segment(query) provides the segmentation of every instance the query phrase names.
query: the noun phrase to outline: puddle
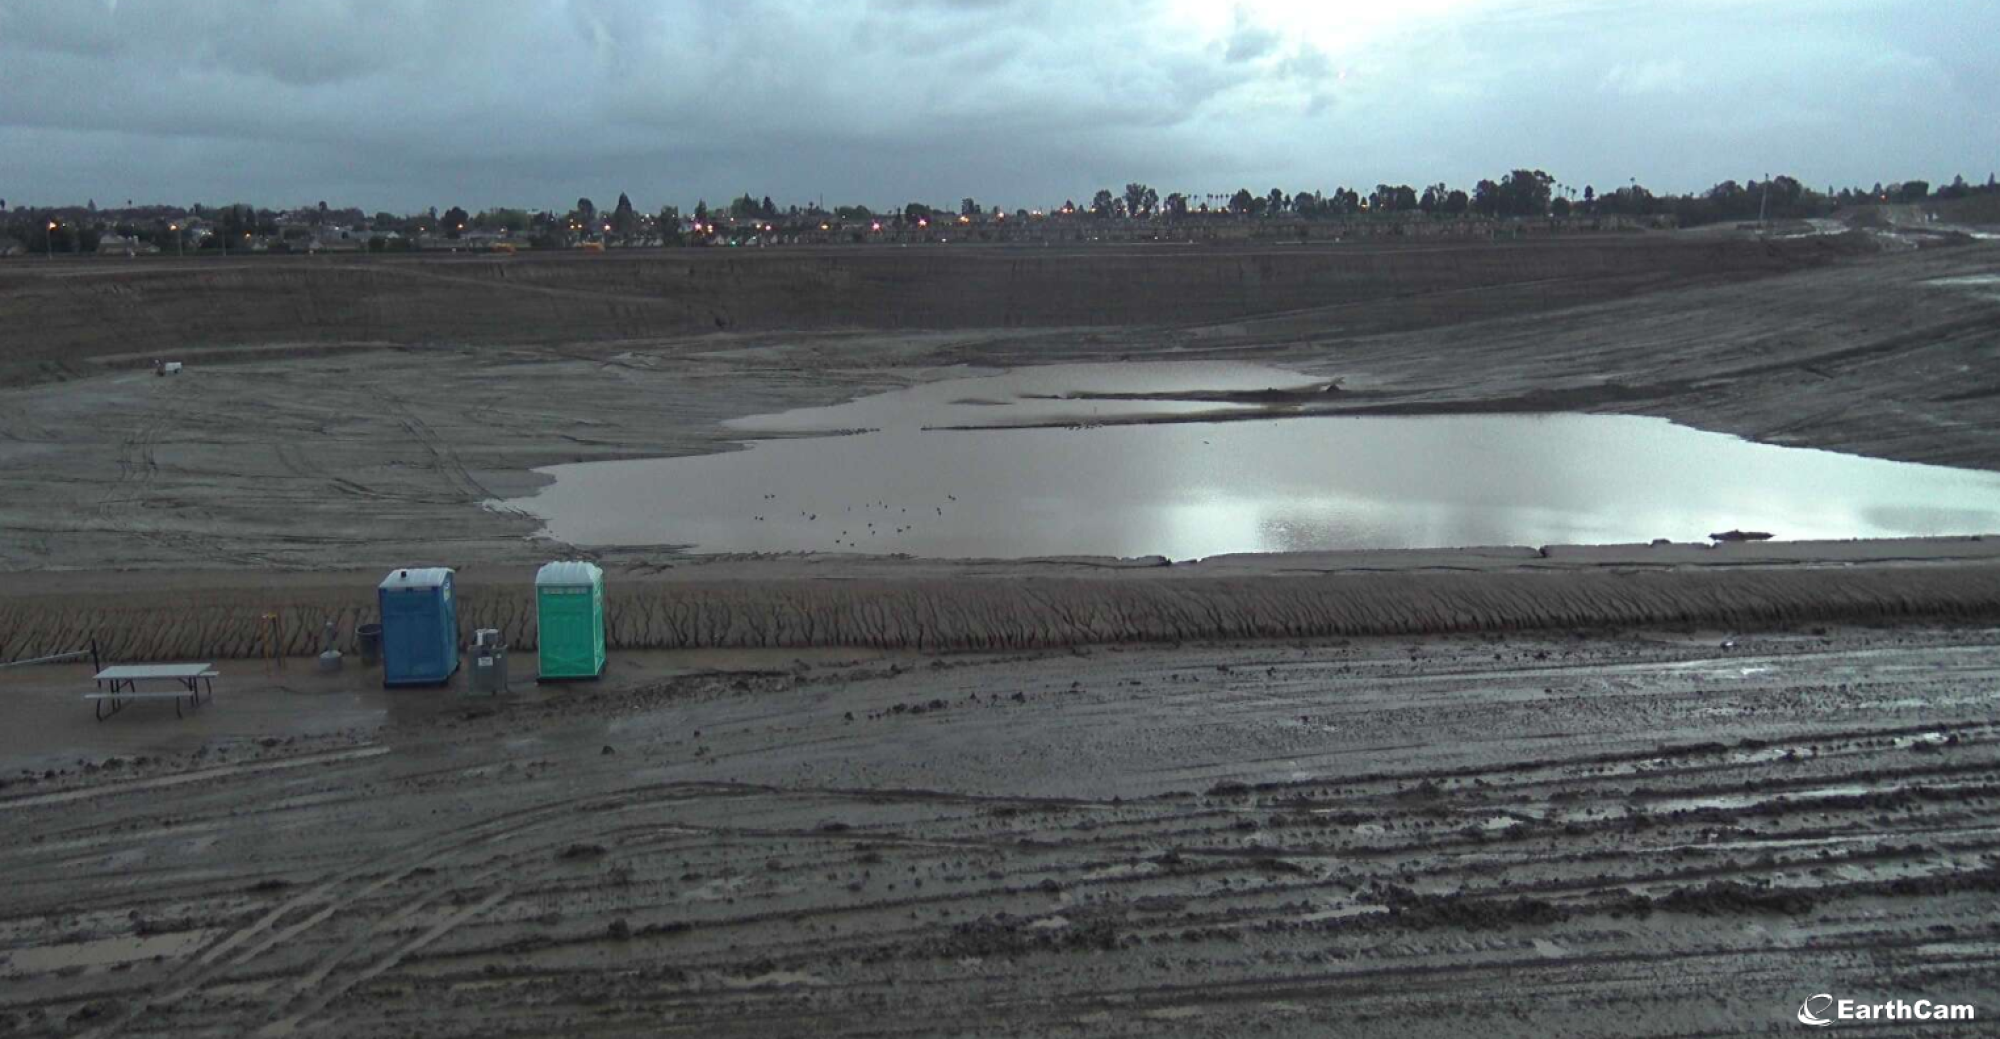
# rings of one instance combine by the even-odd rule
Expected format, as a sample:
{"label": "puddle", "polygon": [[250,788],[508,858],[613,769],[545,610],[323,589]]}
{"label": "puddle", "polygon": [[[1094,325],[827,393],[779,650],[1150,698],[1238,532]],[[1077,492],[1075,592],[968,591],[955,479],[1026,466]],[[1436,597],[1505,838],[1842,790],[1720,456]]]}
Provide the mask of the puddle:
{"label": "puddle", "polygon": [[1348,903],[1297,915],[1294,919],[1298,922],[1305,923],[1347,919],[1365,916],[1385,915],[1389,909],[1385,906]]}
{"label": "puddle", "polygon": [[1891,792],[1893,787],[1872,787],[1860,785],[1843,785],[1809,789],[1735,794],[1723,794],[1686,798],[1669,798],[1644,802],[1647,814],[1665,814],[1684,811],[1717,810],[1740,810],[1767,804],[1782,802],[1796,806],[1809,806],[1812,801],[1834,798],[1857,797],[1876,792]]}
{"label": "puddle", "polygon": [[[1895,784],[1842,784],[1817,787],[1663,799],[1644,802],[1644,810],[1650,814],[1664,814],[1679,811],[1697,811],[1706,809],[1739,810],[1771,804],[1783,803],[1791,807],[1810,809],[1815,801],[1866,796],[1873,794],[1894,794],[1905,788]],[[1943,791],[1963,788],[1970,784],[1953,782],[1926,782],[1922,787],[1929,791]]]}
{"label": "puddle", "polygon": [[[2000,299],[2000,274],[1982,274],[1934,279],[1924,282],[1927,286],[1947,288],[1986,290],[1978,293],[1991,299]],[[1993,237],[1976,235],[1974,237]]]}
{"label": "puddle", "polygon": [[829,984],[824,978],[801,972],[780,970],[747,977],[720,976],[715,979],[724,987],[732,990],[741,991],[768,988],[781,988],[801,986],[820,987]]}
{"label": "puddle", "polygon": [[123,936],[12,950],[5,953],[6,963],[0,970],[8,974],[33,975],[75,968],[102,968],[160,957],[178,957],[199,947],[217,932],[210,930],[193,931],[144,936]]}
{"label": "puddle", "polygon": [[[1702,540],[1713,530],[1763,530],[1791,540],[2000,533],[2000,475],[1752,443],[1647,417],[1567,414],[1296,418],[1088,426],[1093,419],[1178,408],[1276,410],[1286,405],[1079,399],[1074,394],[1138,385],[1143,392],[1185,393],[1197,385],[1220,392],[1311,387],[1319,381],[1265,367],[1200,365],[1176,386],[1157,365],[1060,367],[934,384],[826,408],[738,420],[745,435],[864,428],[869,432],[751,441],[747,450],[708,456],[563,465],[544,469],[555,481],[530,497],[489,504],[542,518],[547,536],[576,545],[678,545],[704,552],[908,554],[944,558],[1070,555],[1201,557],[1225,553]],[[1084,428],[959,428],[1051,421]],[[1144,368],[1143,378],[1110,378],[1128,368]]]}
{"label": "puddle", "polygon": [[363,759],[389,754],[389,747],[369,746],[351,750],[229,765],[125,783],[99,785],[42,795],[29,796],[0,801],[0,811],[70,802],[174,787],[252,773],[289,770]]}

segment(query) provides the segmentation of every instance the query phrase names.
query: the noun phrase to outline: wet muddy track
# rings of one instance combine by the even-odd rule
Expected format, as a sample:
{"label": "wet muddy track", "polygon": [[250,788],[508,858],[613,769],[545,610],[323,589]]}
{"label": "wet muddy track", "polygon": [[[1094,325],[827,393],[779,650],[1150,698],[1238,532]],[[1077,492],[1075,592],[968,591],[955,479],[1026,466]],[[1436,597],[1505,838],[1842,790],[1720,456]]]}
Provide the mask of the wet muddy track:
{"label": "wet muddy track", "polygon": [[229,742],[192,757],[82,768],[0,789],[7,894],[0,901],[0,1026],[19,1034],[1132,1034],[1736,1034],[1785,1025],[1806,994],[2000,1001],[2000,631],[1839,627],[1757,635],[1671,630],[1078,650],[718,674],[443,714],[436,721],[317,740]]}

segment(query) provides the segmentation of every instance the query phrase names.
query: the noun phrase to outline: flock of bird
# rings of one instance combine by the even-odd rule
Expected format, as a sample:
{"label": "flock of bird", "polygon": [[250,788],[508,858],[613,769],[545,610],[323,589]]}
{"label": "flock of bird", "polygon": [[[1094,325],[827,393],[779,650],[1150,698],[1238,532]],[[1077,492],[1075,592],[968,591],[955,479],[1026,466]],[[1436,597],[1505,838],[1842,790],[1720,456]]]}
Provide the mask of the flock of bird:
{"label": "flock of bird", "polygon": [[[885,521],[882,529],[878,529],[875,521],[864,519],[862,533],[873,538],[883,533],[902,534],[915,530],[914,523],[899,522],[892,527]],[[898,517],[907,516],[909,510],[907,506],[893,506],[883,501],[862,504],[864,518],[873,510],[880,509],[886,516],[893,507]],[[859,534],[850,529],[841,529],[833,541],[834,546],[860,547]],[[802,509],[797,514],[808,523],[816,523],[819,518],[817,513]],[[775,503],[780,497],[774,493],[767,493],[762,496],[763,501]],[[751,518],[756,522],[767,522],[768,516],[761,514],[753,514]],[[936,516],[942,518],[945,514],[942,506],[932,505]],[[843,506],[843,514],[851,516],[853,506]],[[950,504],[958,501],[954,495],[946,494],[945,498]]]}

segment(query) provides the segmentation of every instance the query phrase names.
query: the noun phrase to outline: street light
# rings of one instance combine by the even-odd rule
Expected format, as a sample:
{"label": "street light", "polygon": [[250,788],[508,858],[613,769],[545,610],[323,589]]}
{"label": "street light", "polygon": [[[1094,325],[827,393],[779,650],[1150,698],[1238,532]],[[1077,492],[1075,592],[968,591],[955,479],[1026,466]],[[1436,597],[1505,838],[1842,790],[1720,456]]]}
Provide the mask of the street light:
{"label": "street light", "polygon": [[178,224],[170,223],[169,230],[174,236],[176,247],[176,253],[177,257],[184,256],[181,233]]}
{"label": "street light", "polygon": [[50,221],[47,226],[48,233],[45,240],[48,258],[53,260],[53,235],[58,226],[56,222]]}

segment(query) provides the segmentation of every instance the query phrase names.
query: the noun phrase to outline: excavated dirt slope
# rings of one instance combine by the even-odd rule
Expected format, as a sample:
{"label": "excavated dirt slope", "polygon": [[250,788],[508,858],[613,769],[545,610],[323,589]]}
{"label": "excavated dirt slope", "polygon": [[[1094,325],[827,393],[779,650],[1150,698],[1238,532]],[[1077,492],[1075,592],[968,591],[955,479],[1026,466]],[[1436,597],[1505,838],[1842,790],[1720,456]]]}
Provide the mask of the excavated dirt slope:
{"label": "excavated dirt slope", "polygon": [[[2000,242],[1851,257],[1845,239],[1780,243],[1653,240],[1338,252],[1188,253],[1184,247],[1116,251],[1074,263],[1244,264],[1351,264],[1312,290],[1356,301],[1205,323],[1161,303],[1151,324],[1093,329],[858,330],[707,334],[601,341],[587,306],[506,334],[573,341],[536,344],[454,340],[407,346],[229,346],[280,313],[266,292],[245,290],[209,298],[203,320],[227,331],[178,354],[135,323],[148,307],[104,318],[97,338],[60,350],[25,331],[44,319],[0,321],[0,357],[48,375],[32,357],[63,355],[56,368],[86,377],[0,389],[0,569],[368,569],[417,564],[529,563],[568,550],[532,540],[533,519],[480,508],[481,501],[530,495],[543,480],[533,467],[588,460],[707,453],[735,448],[727,418],[819,405],[989,367],[1126,359],[1247,359],[1341,381],[1316,409],[1351,414],[1539,409],[1639,412],[1765,440],[1922,462],[2000,469],[2000,293],[1984,280],[2000,269]],[[36,275],[18,264],[0,269],[0,309],[38,307],[73,325],[106,308],[92,294],[128,282],[167,285],[190,274],[117,264]],[[1414,294],[1358,276],[1371,262],[1471,266],[1576,248],[1563,277]],[[487,289],[444,280],[417,321],[478,321]],[[1790,249],[1816,261],[1765,277],[1709,276],[1698,260],[1766,263]],[[543,260],[547,273],[654,269],[667,261],[656,258]],[[250,273],[338,285],[345,274],[275,259]],[[1581,266],[1600,255],[1655,266],[1652,275],[1598,279]],[[604,562],[650,565],[672,557],[670,547],[600,548]],[[945,266],[1007,265],[1008,249],[935,254]],[[809,263],[805,257],[694,253],[694,263]],[[154,379],[147,365],[160,354],[187,361],[181,377]],[[427,284],[454,262],[408,263],[409,281]],[[288,320],[292,338],[340,329]],[[871,263],[867,250],[810,262]]]}
{"label": "excavated dirt slope", "polygon": [[281,344],[529,344],[638,339],[711,332],[1173,326],[1342,304],[1402,301],[1380,316],[1385,328],[1612,298],[1671,283],[1751,277],[1808,267],[1866,250],[1852,239],[1818,238],[1776,243],[1607,237],[1475,245],[1259,247],[1154,246],[1135,248],[924,247],[754,251],[684,250],[494,258],[213,258],[193,261],[8,263],[0,266],[0,385],[86,373],[84,361],[134,354],[147,363],[156,353]]}

